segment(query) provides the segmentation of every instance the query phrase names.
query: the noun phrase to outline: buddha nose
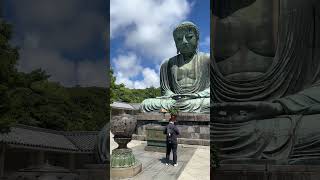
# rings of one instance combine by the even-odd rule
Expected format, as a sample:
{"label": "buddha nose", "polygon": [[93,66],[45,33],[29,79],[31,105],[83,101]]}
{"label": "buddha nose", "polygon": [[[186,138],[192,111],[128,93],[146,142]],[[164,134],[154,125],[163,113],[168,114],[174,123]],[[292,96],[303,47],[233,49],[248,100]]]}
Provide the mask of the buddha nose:
{"label": "buddha nose", "polygon": [[188,42],[185,37],[184,35],[183,37],[183,44],[187,44]]}

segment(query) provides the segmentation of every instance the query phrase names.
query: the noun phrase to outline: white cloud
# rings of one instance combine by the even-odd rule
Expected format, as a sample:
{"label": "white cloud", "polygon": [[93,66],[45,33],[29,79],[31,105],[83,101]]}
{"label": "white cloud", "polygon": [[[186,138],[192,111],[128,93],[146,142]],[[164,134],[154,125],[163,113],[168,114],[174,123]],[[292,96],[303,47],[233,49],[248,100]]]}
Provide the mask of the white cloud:
{"label": "white cloud", "polygon": [[127,87],[130,88],[134,88],[134,82],[127,77],[123,76],[123,73],[121,72],[117,72],[116,75],[116,82],[114,83],[119,84],[123,84]]}
{"label": "white cloud", "polygon": [[111,20],[110,25],[111,33],[110,31],[111,38],[122,36],[124,37],[125,46],[146,56],[152,57],[154,63],[158,64],[165,58],[171,57],[175,55],[176,51],[172,35],[172,31],[175,26],[186,18],[187,15],[190,11],[190,5],[187,0],[161,0],[163,1],[155,0],[133,0],[127,1],[111,0],[110,9],[110,18]]}
{"label": "white cloud", "polygon": [[[91,58],[91,55],[100,51],[105,51],[106,33],[108,28],[106,27],[107,21],[105,11],[101,8],[108,4],[103,0],[96,0],[93,4],[83,0],[58,0],[54,1],[50,0],[32,0],[26,1],[12,0],[12,7],[6,11],[12,12],[11,20],[14,26],[15,34],[13,42],[20,48],[19,71],[28,72],[38,68],[43,68],[51,76],[50,80],[57,81],[66,86],[72,86],[76,85],[87,86],[100,86],[104,87],[108,86],[107,79],[107,64],[106,60],[102,59],[104,57]],[[91,47],[97,47],[94,51]]]}
{"label": "white cloud", "polygon": [[109,85],[109,81],[107,78],[107,73],[106,60],[82,60],[84,61],[79,61],[78,66],[76,73],[77,79],[77,84],[81,85],[82,86],[91,86],[104,87],[108,87]]}
{"label": "white cloud", "polygon": [[[114,65],[115,63],[115,69],[116,83],[119,84],[123,83],[124,84],[129,88],[140,89],[142,89],[153,86],[154,87],[159,87],[160,84],[159,79],[159,73],[158,73],[153,69],[147,67],[143,67],[140,62],[140,60],[137,56],[137,55],[131,52],[127,54],[122,54],[118,55],[118,57],[112,59],[113,63]],[[137,78],[140,74],[142,76],[139,81]]]}
{"label": "white cloud", "polygon": [[210,38],[208,35],[204,40],[200,42],[200,46],[207,48],[210,48]]}
{"label": "white cloud", "polygon": [[57,51],[50,49],[39,47],[38,42],[38,37],[35,35],[30,35],[25,38],[23,45],[20,51],[20,58],[18,62],[18,69],[24,72],[29,72],[36,69],[40,68],[46,71],[50,76],[51,74],[50,80],[60,82],[62,85],[67,86],[81,85],[82,86],[93,86],[106,87],[108,86],[107,79],[107,65],[106,60],[83,60],[81,61],[77,60],[77,64],[73,61],[69,59],[64,57]]}
{"label": "white cloud", "polygon": [[139,64],[140,64],[140,62],[136,55],[133,53],[129,53],[125,55],[120,55],[117,57],[112,59],[112,60],[115,65],[115,71],[118,72],[124,72],[122,75],[122,77],[134,77],[138,75],[141,72],[142,68]]}
{"label": "white cloud", "polygon": [[58,81],[62,84],[67,86],[71,84],[75,84],[74,80],[75,74],[74,75],[75,65],[71,62],[64,58],[58,53],[56,51],[52,51],[47,49],[39,48],[31,48],[25,47],[20,50],[20,56],[18,69],[24,72],[29,72],[36,69],[40,68],[46,71],[47,74],[51,75],[50,79],[54,81]]}
{"label": "white cloud", "polygon": [[[117,57],[112,60],[115,67],[115,74],[117,79],[116,83],[123,83],[130,88],[142,89],[152,86],[159,87],[159,72],[160,64],[166,59],[175,55],[176,53],[176,49],[173,38],[172,33],[175,26],[185,20],[191,9],[191,4],[186,0],[132,0],[128,1],[110,0],[110,28],[111,44],[116,38],[120,37],[123,38],[123,49],[132,52],[125,55],[116,55]],[[150,60],[156,69],[141,66],[141,58]],[[136,57],[139,55],[140,59]]]}
{"label": "white cloud", "polygon": [[102,0],[95,1],[95,3],[86,3],[85,1],[73,0],[63,1],[65,0],[58,0],[54,1],[50,0],[30,0],[28,1],[12,0],[12,12],[14,12],[16,27],[19,27],[20,31],[25,32],[24,35],[31,32],[38,35],[40,39],[41,46],[47,48],[53,48],[57,50],[64,50],[76,52],[76,53],[81,52],[85,49],[95,45],[99,41],[104,41],[103,35],[107,30],[104,23],[107,23],[105,17],[106,15],[97,10],[101,4]]}
{"label": "white cloud", "polygon": [[143,80],[145,87],[149,87],[151,86],[155,87],[159,87],[160,84],[159,75],[154,69],[148,68],[144,68],[143,73],[142,71],[143,76]]}

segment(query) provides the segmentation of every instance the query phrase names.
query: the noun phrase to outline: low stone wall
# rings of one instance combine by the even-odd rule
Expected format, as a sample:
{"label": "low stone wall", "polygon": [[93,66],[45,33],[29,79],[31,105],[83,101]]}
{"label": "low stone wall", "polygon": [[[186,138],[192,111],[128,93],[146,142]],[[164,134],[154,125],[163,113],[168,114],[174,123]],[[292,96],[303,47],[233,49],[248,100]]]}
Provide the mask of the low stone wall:
{"label": "low stone wall", "polygon": [[[178,139],[178,143],[184,144],[203,145],[210,145],[210,129],[209,125],[210,119],[210,114],[182,113],[177,117],[176,125],[180,132],[180,135]],[[162,125],[157,121],[164,119],[168,120],[170,118],[169,113],[164,117],[163,114],[157,113],[144,113],[137,115],[137,126],[134,136],[133,134],[133,139],[138,140],[146,140],[147,133],[146,128],[151,125]]]}

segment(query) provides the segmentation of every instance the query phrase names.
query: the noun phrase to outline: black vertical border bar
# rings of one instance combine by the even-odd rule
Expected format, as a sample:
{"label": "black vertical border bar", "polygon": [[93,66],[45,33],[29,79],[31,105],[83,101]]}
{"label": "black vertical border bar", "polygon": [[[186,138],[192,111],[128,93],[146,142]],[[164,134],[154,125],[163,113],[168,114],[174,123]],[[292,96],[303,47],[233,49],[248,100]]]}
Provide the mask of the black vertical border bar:
{"label": "black vertical border bar", "polygon": [[[213,14],[212,16],[213,6],[214,0],[210,0],[210,107],[211,105],[210,110],[211,113],[212,111],[212,107],[211,109],[213,102],[213,98],[212,100],[213,94],[212,96],[213,91],[212,76],[213,61],[214,61],[212,49],[213,49]],[[212,143],[212,139],[213,139],[211,130],[212,125],[213,125],[211,120],[212,118],[212,116],[210,112],[210,119],[209,125],[210,135],[210,178],[213,177],[213,154]]]}
{"label": "black vertical border bar", "polygon": [[4,12],[4,5],[3,0],[0,0],[0,20],[2,20],[4,14],[3,10]]}
{"label": "black vertical border bar", "polygon": [[[106,37],[105,35],[106,41],[106,61],[107,65],[106,69],[107,81],[107,92],[108,94],[106,95],[107,101],[106,99],[107,104],[106,105],[108,113],[107,112],[108,117],[107,119],[109,120],[106,127],[107,128],[106,132],[108,133],[107,136],[107,138],[108,136],[106,144],[107,144],[109,149],[108,153],[110,150],[110,136],[109,138],[110,132],[110,122],[111,112],[110,99],[111,91],[110,86],[111,82],[110,71],[110,31],[110,0],[106,0]],[[110,162],[111,161],[107,162],[107,167],[106,171],[107,175],[107,179],[110,179]],[[110,156],[109,161],[111,157],[112,156]],[[111,153],[107,154],[110,155],[110,154]]]}

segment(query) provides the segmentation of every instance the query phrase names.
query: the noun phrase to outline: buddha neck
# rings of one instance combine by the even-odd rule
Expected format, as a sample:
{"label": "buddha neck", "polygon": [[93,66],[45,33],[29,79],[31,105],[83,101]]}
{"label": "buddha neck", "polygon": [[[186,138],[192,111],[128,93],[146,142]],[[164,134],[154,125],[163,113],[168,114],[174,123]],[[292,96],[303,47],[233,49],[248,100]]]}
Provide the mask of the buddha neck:
{"label": "buddha neck", "polygon": [[181,53],[181,54],[183,58],[184,63],[189,63],[193,58],[196,54],[196,52],[191,52],[193,53]]}
{"label": "buddha neck", "polygon": [[[216,18],[212,34],[214,38],[212,52],[214,52],[214,56],[221,74],[228,79],[235,80],[252,80],[263,76],[271,67],[272,63],[276,63],[274,58],[276,54],[278,38],[278,31],[280,1],[278,0],[257,0],[249,6],[244,7],[236,11],[223,19]],[[232,2],[236,3],[236,1],[229,1]]]}

